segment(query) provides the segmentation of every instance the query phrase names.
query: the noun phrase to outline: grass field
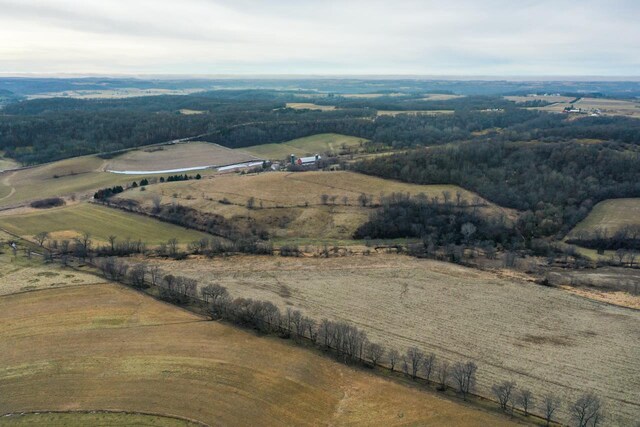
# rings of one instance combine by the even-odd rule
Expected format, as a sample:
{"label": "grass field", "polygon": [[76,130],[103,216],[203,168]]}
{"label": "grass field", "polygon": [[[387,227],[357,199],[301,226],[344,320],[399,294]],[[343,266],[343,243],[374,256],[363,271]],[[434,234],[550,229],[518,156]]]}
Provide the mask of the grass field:
{"label": "grass field", "polygon": [[257,157],[275,160],[287,160],[292,153],[300,157],[318,154],[331,153],[338,154],[343,147],[355,148],[353,147],[360,147],[367,139],[345,135],[328,133],[330,134],[318,134],[281,143],[267,144],[248,147],[241,150]]}
{"label": "grass field", "polygon": [[182,245],[197,240],[208,235],[143,216],[130,213],[89,203],[81,203],[75,205],[12,215],[0,216],[0,227],[25,238],[31,238],[39,232],[48,231],[53,239],[70,239],[84,232],[89,232],[94,242],[107,242],[109,235],[115,235],[121,240],[128,238],[135,240],[139,239],[150,245],[156,245],[167,242],[170,238],[176,238]]}
{"label": "grass field", "polygon": [[130,183],[135,179],[140,180],[142,176],[133,177],[108,173],[103,171],[106,161],[93,156],[84,156],[22,170],[7,173],[0,175],[0,207],[17,205],[31,200],[58,196],[63,197],[74,194],[80,198],[93,194],[97,189]]}
{"label": "grass field", "polygon": [[[442,191],[449,191],[453,198],[458,190],[464,199],[471,203],[475,195],[456,186],[440,185],[414,185],[348,172],[312,172],[298,173],[272,172],[254,175],[231,175],[217,176],[197,181],[180,182],[149,186],[146,192],[126,192],[116,197],[133,199],[150,208],[154,194],[161,194],[163,205],[175,201],[202,211],[218,213],[228,218],[238,217],[250,217],[266,227],[272,236],[279,238],[349,239],[358,226],[367,220],[372,208],[359,206],[358,197],[363,193],[370,195],[376,203],[381,194],[389,195],[394,192],[415,194],[423,193],[442,198]],[[481,213],[496,214],[504,213],[507,218],[513,213],[490,204],[479,209]],[[324,193],[335,200],[327,205],[322,205],[321,197]],[[248,209],[245,204],[252,196],[255,200],[256,209]],[[226,198],[229,204],[219,203]]]}
{"label": "grass field", "polygon": [[[166,417],[181,417],[211,425],[416,425],[503,426],[514,425],[508,418],[492,414],[347,366],[278,338],[261,337],[201,317],[155,300],[143,294],[112,284],[94,284],[0,296],[0,413],[40,412],[36,415],[2,417],[1,425],[146,425],[169,426],[190,424]],[[133,414],[84,414],[77,411],[127,411]],[[66,414],[50,414],[43,411],[74,411]]]}
{"label": "grass field", "polygon": [[331,111],[336,109],[336,107],[335,106],[327,105],[320,105],[312,103],[286,103],[286,108],[299,109],[303,110],[305,109],[314,110],[327,111]]}
{"label": "grass field", "polygon": [[14,159],[4,157],[4,153],[0,150],[0,172],[11,169],[14,169],[20,167],[20,164],[13,160]]}
{"label": "grass field", "polygon": [[234,150],[215,144],[204,142],[191,142],[164,146],[155,146],[127,152],[112,159],[105,166],[105,170],[122,171],[154,171],[196,167],[220,166],[256,160],[254,156],[240,150]]}
{"label": "grass field", "polygon": [[[636,397],[640,386],[640,312],[596,302],[556,289],[451,264],[402,256],[379,255],[333,258],[234,257],[228,259],[198,260],[161,263],[161,268],[167,271],[179,270],[199,279],[202,285],[215,282],[227,286],[233,296],[270,300],[283,308],[290,307],[299,309],[316,319],[328,318],[348,321],[364,329],[373,340],[401,351],[415,345],[446,360],[472,359],[478,364],[478,391],[491,397],[490,385],[503,380],[515,380],[520,386],[530,388],[537,398],[549,392],[558,393],[566,402],[573,401],[583,390],[594,390],[605,400],[608,414],[607,425],[627,426],[640,419],[640,403]],[[567,421],[567,411],[561,411],[562,418]]]}
{"label": "grass field", "polygon": [[625,199],[611,199],[603,201],[595,205],[587,217],[577,225],[569,234],[569,236],[574,236],[580,232],[587,232],[592,233],[597,229],[607,230],[607,234],[611,236],[617,231],[626,226],[636,225],[640,226],[640,198],[627,198]]}
{"label": "grass field", "polygon": [[423,99],[423,100],[434,101],[442,101],[460,98],[465,96],[464,95],[444,94],[426,94]]}

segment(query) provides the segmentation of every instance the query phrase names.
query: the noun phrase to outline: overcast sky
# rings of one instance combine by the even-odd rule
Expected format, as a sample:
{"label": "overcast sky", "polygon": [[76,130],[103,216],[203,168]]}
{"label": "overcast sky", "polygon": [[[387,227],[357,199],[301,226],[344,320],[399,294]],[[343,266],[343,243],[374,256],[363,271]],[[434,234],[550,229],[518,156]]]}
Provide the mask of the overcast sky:
{"label": "overcast sky", "polygon": [[529,76],[555,75],[636,76],[640,75],[640,0],[395,0],[391,1],[361,0],[324,1],[308,0],[0,0],[0,73],[191,74],[393,74]]}

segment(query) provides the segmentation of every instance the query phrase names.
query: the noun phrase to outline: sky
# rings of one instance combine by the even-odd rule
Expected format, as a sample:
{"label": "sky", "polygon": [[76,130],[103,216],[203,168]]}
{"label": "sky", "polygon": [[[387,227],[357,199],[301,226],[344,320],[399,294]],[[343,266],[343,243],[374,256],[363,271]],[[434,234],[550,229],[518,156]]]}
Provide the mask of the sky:
{"label": "sky", "polygon": [[389,1],[367,0],[174,0],[0,0],[0,73],[69,74],[174,74],[185,75],[258,74],[491,76],[640,76],[640,0],[397,0]]}

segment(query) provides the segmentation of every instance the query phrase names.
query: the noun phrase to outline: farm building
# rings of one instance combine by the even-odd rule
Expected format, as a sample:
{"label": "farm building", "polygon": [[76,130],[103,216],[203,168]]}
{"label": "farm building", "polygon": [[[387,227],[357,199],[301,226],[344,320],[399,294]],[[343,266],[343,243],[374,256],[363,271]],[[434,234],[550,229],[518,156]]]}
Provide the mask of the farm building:
{"label": "farm building", "polygon": [[314,156],[296,158],[295,154],[291,154],[290,159],[291,160],[291,164],[295,164],[300,166],[304,166],[314,164],[321,159],[321,156],[317,154]]}

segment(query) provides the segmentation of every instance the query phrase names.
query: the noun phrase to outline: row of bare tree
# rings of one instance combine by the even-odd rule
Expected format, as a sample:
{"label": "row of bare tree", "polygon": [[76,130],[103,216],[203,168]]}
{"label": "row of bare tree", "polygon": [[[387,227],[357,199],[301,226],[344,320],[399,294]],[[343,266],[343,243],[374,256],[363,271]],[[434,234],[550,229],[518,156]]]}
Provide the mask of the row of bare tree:
{"label": "row of bare tree", "polygon": [[[232,298],[226,288],[218,284],[210,284],[199,287],[195,279],[169,274],[162,274],[158,267],[144,263],[128,264],[119,258],[111,257],[103,260],[99,265],[106,278],[139,287],[156,286],[160,288],[162,297],[182,304],[191,299],[204,301],[211,319],[223,319],[244,327],[255,329],[263,333],[311,342],[324,350],[333,352],[336,357],[346,363],[362,363],[372,367],[385,367],[394,372],[402,372],[413,380],[422,380],[435,385],[440,392],[452,388],[465,400],[475,389],[478,366],[472,361],[461,361],[452,363],[444,359],[440,360],[434,353],[426,353],[416,347],[411,347],[402,354],[395,349],[388,350],[380,344],[370,341],[365,331],[345,322],[337,322],[325,319],[319,322],[289,307],[284,312],[271,302],[244,298]],[[528,388],[518,388],[514,381],[504,381],[493,385],[492,391],[501,409],[512,414],[517,407],[527,417],[535,407],[549,426],[563,402],[553,394],[544,395],[539,406]],[[567,408],[577,427],[596,427],[603,419],[602,401],[593,393],[586,393]]]}

